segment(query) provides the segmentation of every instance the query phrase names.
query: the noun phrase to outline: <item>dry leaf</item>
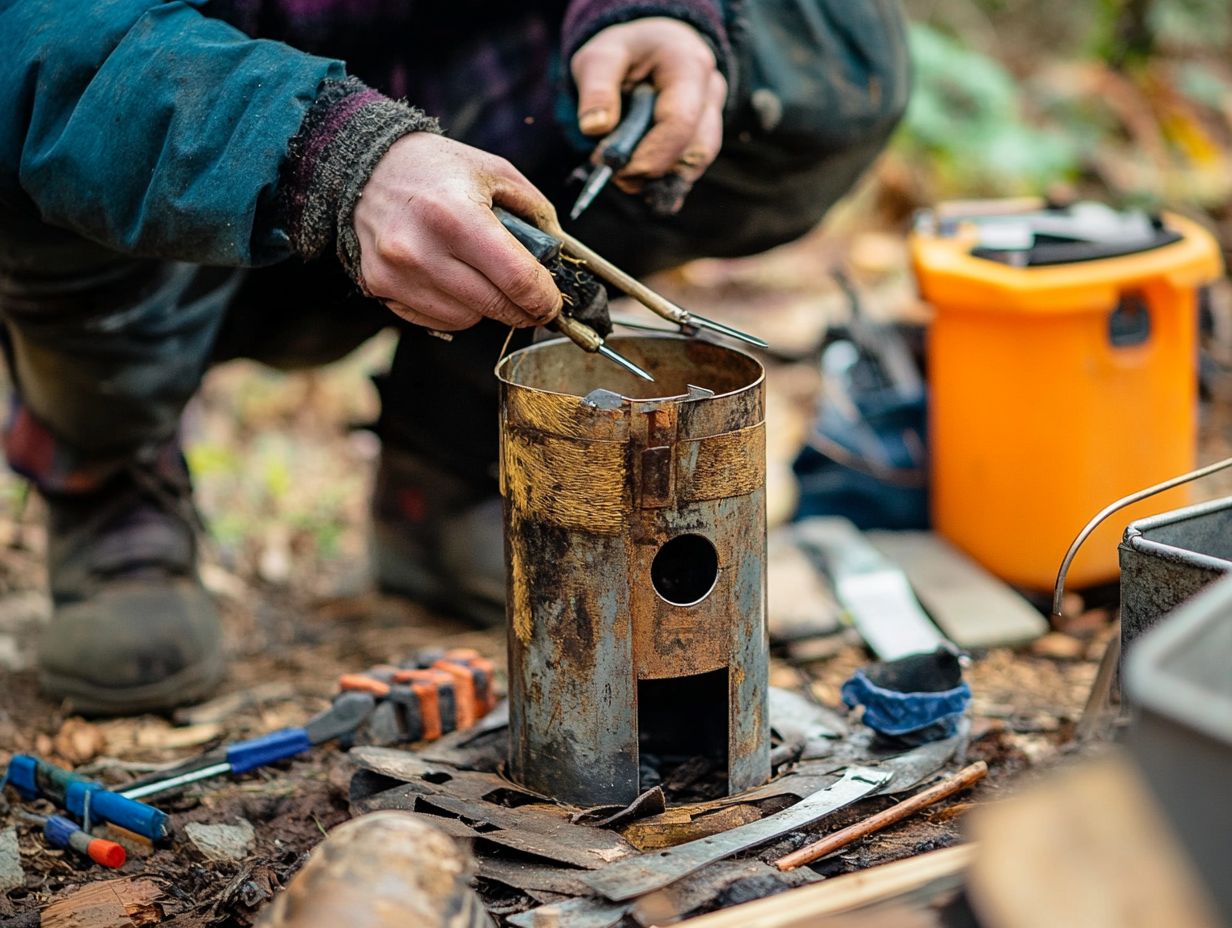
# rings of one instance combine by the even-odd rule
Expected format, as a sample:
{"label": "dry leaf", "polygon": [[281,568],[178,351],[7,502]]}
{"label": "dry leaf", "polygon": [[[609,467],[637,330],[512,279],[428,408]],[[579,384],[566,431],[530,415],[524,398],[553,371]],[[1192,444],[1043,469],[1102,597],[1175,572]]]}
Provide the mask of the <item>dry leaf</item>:
{"label": "dry leaf", "polygon": [[66,719],[54,739],[54,752],[76,767],[88,762],[107,750],[107,739],[103,732],[95,725],[77,716]]}

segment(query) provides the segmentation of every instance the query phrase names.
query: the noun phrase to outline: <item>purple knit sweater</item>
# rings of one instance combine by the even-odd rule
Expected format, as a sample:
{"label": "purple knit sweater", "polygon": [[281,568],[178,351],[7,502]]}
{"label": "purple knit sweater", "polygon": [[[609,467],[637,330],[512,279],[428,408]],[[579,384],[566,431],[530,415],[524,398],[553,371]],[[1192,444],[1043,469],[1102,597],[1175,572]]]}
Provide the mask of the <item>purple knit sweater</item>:
{"label": "purple knit sweater", "polygon": [[[414,131],[442,131],[436,120],[414,106],[394,100],[353,77],[324,85],[292,143],[280,185],[278,208],[295,250],[306,258],[317,257],[332,243],[344,267],[358,282],[359,248],[353,229],[353,212],[360,193],[379,160],[399,138]],[[721,71],[729,75],[731,54],[719,0],[567,0],[560,28],[559,51],[566,63],[583,43],[608,26],[650,16],[668,16],[692,24],[712,45]],[[278,0],[295,23],[316,22],[319,31],[328,33],[331,20],[343,21],[349,17],[371,18],[387,4],[357,4],[355,0]],[[241,21],[251,12],[253,0],[239,0],[229,18]],[[402,80],[397,69],[386,84],[396,90]],[[362,13],[350,8],[363,5]]]}

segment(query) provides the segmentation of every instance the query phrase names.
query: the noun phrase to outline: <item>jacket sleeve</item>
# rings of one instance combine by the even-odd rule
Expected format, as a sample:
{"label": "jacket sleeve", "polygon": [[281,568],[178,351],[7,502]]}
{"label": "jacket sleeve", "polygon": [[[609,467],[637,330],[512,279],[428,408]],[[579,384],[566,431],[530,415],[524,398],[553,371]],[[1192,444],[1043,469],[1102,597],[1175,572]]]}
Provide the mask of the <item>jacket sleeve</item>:
{"label": "jacket sleeve", "polygon": [[[358,110],[406,108],[361,87],[350,87],[341,62],[306,55],[280,43],[251,39],[223,22],[205,17],[190,3],[149,0],[0,0],[0,92],[7,104],[0,109],[0,203],[28,197],[45,221],[125,253],[228,265],[264,263],[323,245],[319,240],[304,247],[293,242],[293,225],[303,225],[304,193],[279,203],[280,176],[295,175],[300,187],[314,183],[322,148]],[[306,119],[325,87],[345,87],[351,92],[324,101],[314,121]],[[324,141],[303,137],[305,122],[327,127]],[[286,169],[292,147],[312,158]],[[357,109],[355,92],[368,94]]]}
{"label": "jacket sleeve", "polygon": [[600,31],[609,26],[645,17],[662,16],[678,19],[690,24],[702,34],[712,46],[720,72],[731,79],[732,54],[725,23],[723,0],[569,0],[562,28],[562,53],[566,75],[571,57],[583,44]]}

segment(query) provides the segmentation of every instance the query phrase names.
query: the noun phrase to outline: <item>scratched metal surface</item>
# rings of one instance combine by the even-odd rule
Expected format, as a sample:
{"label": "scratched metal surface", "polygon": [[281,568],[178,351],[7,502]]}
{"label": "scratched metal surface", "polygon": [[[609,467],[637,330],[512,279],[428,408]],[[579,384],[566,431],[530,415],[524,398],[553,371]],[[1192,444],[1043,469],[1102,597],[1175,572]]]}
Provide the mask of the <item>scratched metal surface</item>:
{"label": "scratched metal surface", "polygon": [[831,813],[873,793],[891,779],[893,771],[852,766],[835,783],[782,811],[723,833],[699,839],[656,853],[643,854],[607,866],[583,877],[583,881],[606,898],[618,903],[665,887],[709,864],[770,840],[786,832],[804,827]]}
{"label": "scratched metal surface", "polygon": [[[640,792],[638,683],[726,671],[728,784],[731,793],[757,786],[769,777],[768,645],[765,621],[765,494],[764,375],[759,362],[738,351],[695,339],[668,337],[621,337],[619,351],[656,374],[660,394],[568,343],[546,341],[502,361],[501,486],[504,494],[509,585],[510,776],[534,791],[577,805],[632,802]],[[692,533],[710,540],[717,557],[717,575],[707,595],[688,605],[668,602],[652,583],[653,559],[667,541]],[[583,398],[600,387],[621,394],[592,404]]]}

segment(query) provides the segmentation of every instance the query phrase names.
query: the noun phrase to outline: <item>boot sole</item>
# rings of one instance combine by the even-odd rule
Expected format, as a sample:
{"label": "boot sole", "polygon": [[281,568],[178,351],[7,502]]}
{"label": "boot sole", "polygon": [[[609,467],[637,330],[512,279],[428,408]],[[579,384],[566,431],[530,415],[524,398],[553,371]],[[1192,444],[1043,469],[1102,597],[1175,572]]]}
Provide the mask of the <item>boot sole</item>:
{"label": "boot sole", "polygon": [[89,716],[107,716],[165,712],[178,706],[197,701],[208,695],[218,684],[224,675],[225,662],[221,654],[186,668],[178,673],[156,683],[135,687],[116,688],[97,685],[81,679],[42,671],[39,678],[44,693],[49,697],[65,701],[73,712]]}

